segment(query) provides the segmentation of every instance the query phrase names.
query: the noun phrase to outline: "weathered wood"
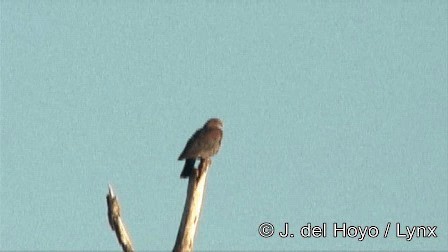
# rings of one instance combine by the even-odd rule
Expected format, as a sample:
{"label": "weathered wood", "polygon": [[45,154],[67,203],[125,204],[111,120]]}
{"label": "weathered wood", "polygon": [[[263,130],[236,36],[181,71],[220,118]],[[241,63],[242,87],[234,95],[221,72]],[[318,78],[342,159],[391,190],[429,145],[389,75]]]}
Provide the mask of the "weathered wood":
{"label": "weathered wood", "polygon": [[193,249],[195,235],[196,233],[202,205],[205,189],[207,174],[208,170],[211,165],[211,159],[201,159],[201,161],[198,169],[194,169],[192,173],[189,178],[187,193],[187,197],[185,203],[184,209],[175,245],[173,251],[177,252],[192,251]]}
{"label": "weathered wood", "polygon": [[109,185],[109,192],[106,198],[107,200],[108,211],[108,215],[109,223],[113,231],[115,231],[118,241],[122,247],[124,252],[132,252],[134,251],[130,237],[126,229],[122,220],[121,215],[120,206],[118,200],[113,191],[111,185]]}

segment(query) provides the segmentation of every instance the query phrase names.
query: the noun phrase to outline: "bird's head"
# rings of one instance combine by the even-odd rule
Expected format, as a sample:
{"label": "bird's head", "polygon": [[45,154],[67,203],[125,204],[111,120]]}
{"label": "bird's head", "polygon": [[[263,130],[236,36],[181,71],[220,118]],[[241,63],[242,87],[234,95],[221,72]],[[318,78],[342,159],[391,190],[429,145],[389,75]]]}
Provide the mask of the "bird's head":
{"label": "bird's head", "polygon": [[222,130],[223,126],[223,124],[221,120],[217,118],[212,118],[210,119],[205,123],[204,128],[217,128]]}

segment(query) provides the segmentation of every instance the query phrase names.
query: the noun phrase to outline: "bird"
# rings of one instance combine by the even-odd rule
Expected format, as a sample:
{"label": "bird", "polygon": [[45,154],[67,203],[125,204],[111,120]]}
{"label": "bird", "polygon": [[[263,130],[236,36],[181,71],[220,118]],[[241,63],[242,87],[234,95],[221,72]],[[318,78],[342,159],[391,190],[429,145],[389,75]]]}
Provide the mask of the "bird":
{"label": "bird", "polygon": [[223,124],[221,120],[217,118],[211,118],[205,123],[203,127],[197,130],[189,139],[184,149],[177,160],[185,160],[185,164],[183,169],[180,175],[181,178],[185,178],[189,177],[192,172],[194,168],[195,163],[197,158],[203,159],[207,159],[217,154],[220,148],[223,135]]}

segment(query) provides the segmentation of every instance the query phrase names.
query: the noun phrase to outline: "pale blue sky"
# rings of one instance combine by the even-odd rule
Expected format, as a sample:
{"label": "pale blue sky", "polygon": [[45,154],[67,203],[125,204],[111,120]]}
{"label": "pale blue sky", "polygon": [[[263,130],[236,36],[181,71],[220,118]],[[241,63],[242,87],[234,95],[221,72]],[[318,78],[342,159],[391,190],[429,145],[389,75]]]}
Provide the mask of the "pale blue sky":
{"label": "pale blue sky", "polygon": [[[177,158],[191,134],[210,117],[220,117],[224,122],[223,145],[210,170],[205,201],[195,246],[197,250],[417,250],[440,250],[448,248],[448,146],[447,1],[211,1],[207,2],[123,1],[3,1],[1,5],[1,91],[0,250],[120,250],[116,240],[107,223],[105,198],[109,181],[114,186],[122,206],[122,212],[137,250],[172,250],[184,203],[187,181],[178,179],[183,165]],[[409,242],[395,236],[395,225],[387,238],[382,238],[387,222],[414,225],[437,226],[437,238],[415,238]],[[377,226],[381,232],[378,238],[357,239],[332,237],[333,222],[359,226]],[[298,229],[309,222],[315,225],[328,224],[328,238],[299,239]],[[265,221],[274,224],[278,230],[273,237],[266,239],[258,236],[258,226]],[[287,221],[297,237],[281,239],[277,233]]]}

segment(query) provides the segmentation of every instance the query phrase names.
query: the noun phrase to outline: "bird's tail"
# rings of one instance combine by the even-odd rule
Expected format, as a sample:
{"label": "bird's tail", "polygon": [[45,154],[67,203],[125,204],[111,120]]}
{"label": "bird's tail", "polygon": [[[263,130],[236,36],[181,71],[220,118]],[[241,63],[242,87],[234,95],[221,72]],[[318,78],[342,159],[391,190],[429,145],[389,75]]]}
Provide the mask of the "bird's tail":
{"label": "bird's tail", "polygon": [[184,167],[180,175],[181,178],[188,178],[191,174],[194,168],[194,165],[196,160],[194,159],[186,159]]}

